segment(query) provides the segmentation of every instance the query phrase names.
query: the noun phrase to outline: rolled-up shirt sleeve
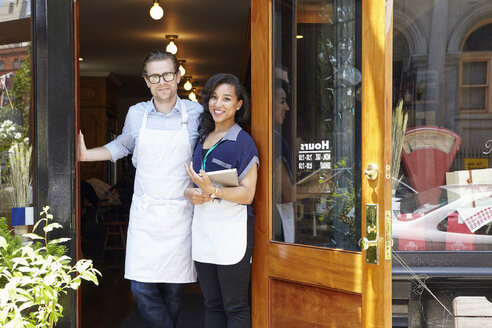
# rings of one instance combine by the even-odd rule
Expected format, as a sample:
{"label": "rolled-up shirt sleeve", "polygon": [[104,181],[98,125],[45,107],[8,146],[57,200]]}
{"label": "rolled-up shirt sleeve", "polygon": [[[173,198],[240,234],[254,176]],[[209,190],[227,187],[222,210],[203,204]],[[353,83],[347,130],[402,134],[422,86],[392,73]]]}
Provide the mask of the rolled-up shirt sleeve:
{"label": "rolled-up shirt sleeve", "polygon": [[121,134],[115,139],[104,146],[110,151],[113,163],[126,156],[133,153],[141,122],[145,108],[141,104],[137,104],[137,105],[130,107],[129,111],[126,117],[124,126]]}

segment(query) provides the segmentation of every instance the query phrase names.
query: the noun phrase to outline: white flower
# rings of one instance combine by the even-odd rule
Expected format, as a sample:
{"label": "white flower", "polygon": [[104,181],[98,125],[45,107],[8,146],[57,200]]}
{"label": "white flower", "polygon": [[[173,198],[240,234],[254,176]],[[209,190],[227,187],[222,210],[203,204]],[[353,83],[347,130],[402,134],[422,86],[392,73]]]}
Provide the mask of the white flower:
{"label": "white flower", "polygon": [[10,126],[7,131],[15,131],[16,129],[16,127],[14,126]]}
{"label": "white flower", "polygon": [[29,141],[29,139],[27,136],[26,139],[25,137],[23,141],[26,143],[30,142]]}
{"label": "white flower", "polygon": [[20,139],[21,137],[21,133],[17,132],[16,132],[14,136],[14,139]]}

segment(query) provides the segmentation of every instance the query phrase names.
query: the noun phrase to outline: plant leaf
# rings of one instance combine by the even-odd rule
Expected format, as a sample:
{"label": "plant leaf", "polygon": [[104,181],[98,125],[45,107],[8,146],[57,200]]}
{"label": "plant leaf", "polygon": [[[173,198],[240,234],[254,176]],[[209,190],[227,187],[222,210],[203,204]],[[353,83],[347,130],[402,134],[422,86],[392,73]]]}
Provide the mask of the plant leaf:
{"label": "plant leaf", "polygon": [[34,240],[41,240],[45,238],[41,237],[38,235],[34,233],[26,233],[28,234],[24,234],[23,236]]}
{"label": "plant leaf", "polygon": [[1,236],[0,237],[0,246],[1,248],[5,248],[8,247],[8,244],[5,238]]}
{"label": "plant leaf", "polygon": [[48,244],[56,244],[63,243],[67,241],[71,240],[71,238],[57,238],[59,239],[54,239],[49,242]]}
{"label": "plant leaf", "polygon": [[61,226],[60,224],[55,222],[56,223],[53,223],[49,224],[42,229],[46,232],[51,232],[53,229],[58,228],[62,228],[62,224]]}

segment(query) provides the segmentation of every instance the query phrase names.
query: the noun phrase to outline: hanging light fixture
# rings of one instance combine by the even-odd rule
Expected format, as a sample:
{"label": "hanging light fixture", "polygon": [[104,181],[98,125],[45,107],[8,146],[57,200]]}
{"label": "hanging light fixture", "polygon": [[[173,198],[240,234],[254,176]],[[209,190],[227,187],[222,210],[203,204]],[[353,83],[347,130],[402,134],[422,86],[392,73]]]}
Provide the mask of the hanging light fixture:
{"label": "hanging light fixture", "polygon": [[184,76],[186,72],[186,71],[183,65],[186,61],[187,60],[178,60],[179,70],[181,72],[181,76]]}
{"label": "hanging light fixture", "polygon": [[186,81],[183,86],[186,91],[190,91],[192,88],[192,83],[190,81],[192,78],[192,76],[187,75],[189,76],[184,76],[185,81]]}
{"label": "hanging light fixture", "polygon": [[178,50],[178,49],[175,43],[173,42],[179,37],[176,35],[165,35],[166,39],[169,40],[169,43],[166,48],[166,51],[172,53],[172,54],[176,54]]}
{"label": "hanging light fixture", "polygon": [[160,8],[159,1],[160,0],[153,0],[153,5],[150,10],[149,12],[152,19],[156,20],[160,20],[163,16],[164,11],[163,10],[161,6]]}
{"label": "hanging light fixture", "polygon": [[197,88],[192,88],[192,90],[189,94],[188,98],[193,101],[197,101],[197,98],[195,93],[196,89]]}

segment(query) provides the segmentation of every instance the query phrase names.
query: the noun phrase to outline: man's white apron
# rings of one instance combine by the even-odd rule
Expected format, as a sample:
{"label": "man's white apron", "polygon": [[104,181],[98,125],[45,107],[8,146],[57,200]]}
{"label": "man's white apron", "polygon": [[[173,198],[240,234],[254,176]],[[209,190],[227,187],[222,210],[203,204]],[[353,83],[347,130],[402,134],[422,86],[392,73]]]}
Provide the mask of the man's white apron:
{"label": "man's white apron", "polygon": [[184,167],[184,163],[189,163],[192,157],[187,126],[188,116],[183,102],[181,101],[182,130],[162,130],[146,129],[148,113],[144,114],[143,120],[134,154],[138,154],[134,193],[130,211],[130,219],[128,231],[125,270],[125,278],[142,282],[153,282],[184,283],[196,281],[196,274],[191,256],[191,225],[193,206],[183,197],[184,189],[189,186],[190,180]]}

